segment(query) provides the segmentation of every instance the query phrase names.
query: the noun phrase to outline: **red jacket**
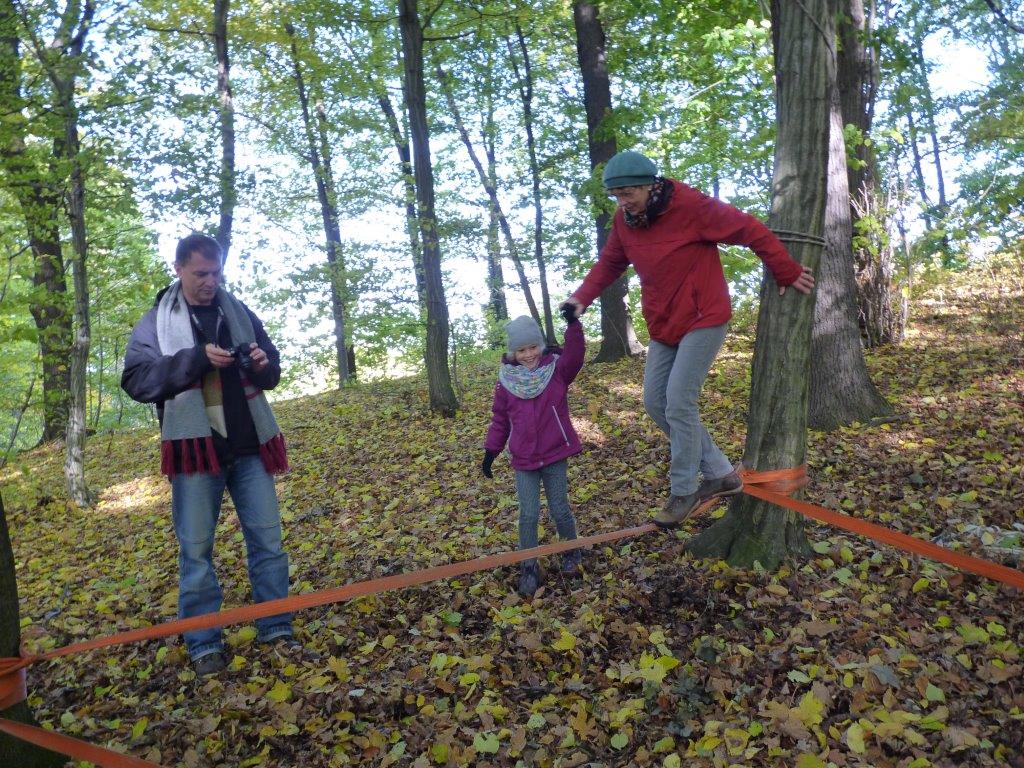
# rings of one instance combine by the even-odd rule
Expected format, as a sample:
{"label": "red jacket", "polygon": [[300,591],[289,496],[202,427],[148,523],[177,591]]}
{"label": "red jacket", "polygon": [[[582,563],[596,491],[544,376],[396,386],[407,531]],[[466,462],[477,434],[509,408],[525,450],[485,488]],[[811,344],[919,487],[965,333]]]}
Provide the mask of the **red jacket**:
{"label": "red jacket", "polygon": [[722,325],[731,319],[731,302],[718,250],[717,243],[748,246],[762,259],[780,286],[790,286],[801,274],[802,266],[790,257],[777,237],[759,219],[674,180],[668,180],[674,185],[674,193],[665,211],[648,228],[633,228],[626,226],[622,209],[616,211],[610,235],[596,262],[573,297],[587,307],[632,264],[641,282],[641,305],[651,339],[672,346],[677,345],[683,336],[694,329]]}

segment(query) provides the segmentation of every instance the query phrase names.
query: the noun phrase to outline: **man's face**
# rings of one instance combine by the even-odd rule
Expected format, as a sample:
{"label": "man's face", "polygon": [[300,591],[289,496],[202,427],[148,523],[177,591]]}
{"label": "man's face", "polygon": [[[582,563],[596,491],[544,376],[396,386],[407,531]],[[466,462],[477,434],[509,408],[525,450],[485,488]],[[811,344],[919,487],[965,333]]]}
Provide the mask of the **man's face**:
{"label": "man's face", "polygon": [[211,305],[221,282],[222,272],[222,265],[218,258],[211,260],[198,253],[193,253],[184,265],[175,264],[175,271],[181,282],[183,294],[190,305]]}

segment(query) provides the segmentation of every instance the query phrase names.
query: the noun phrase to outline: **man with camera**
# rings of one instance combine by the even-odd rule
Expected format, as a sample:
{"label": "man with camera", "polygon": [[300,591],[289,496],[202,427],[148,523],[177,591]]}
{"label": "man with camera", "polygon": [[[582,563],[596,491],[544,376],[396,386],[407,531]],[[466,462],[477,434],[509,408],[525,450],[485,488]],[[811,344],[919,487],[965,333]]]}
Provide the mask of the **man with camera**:
{"label": "man with camera", "polygon": [[[155,404],[161,427],[161,471],[171,480],[173,525],[179,544],[179,618],[220,611],[222,594],[212,562],[214,535],[225,487],[235,505],[247,547],[249,580],[256,603],[288,596],[288,556],[283,549],[278,503],[272,475],[288,469],[283,438],[263,391],[275,388],[281,376],[279,355],[256,315],[222,287],[222,261],[220,245],[210,237],[194,233],[178,241],[175,257],[176,281],[158,293],[154,307],[136,324],[127,348],[121,386],[136,401]],[[185,643],[197,675],[214,675],[226,666],[220,628],[184,632]],[[258,641],[295,645],[290,613],[256,620]]]}

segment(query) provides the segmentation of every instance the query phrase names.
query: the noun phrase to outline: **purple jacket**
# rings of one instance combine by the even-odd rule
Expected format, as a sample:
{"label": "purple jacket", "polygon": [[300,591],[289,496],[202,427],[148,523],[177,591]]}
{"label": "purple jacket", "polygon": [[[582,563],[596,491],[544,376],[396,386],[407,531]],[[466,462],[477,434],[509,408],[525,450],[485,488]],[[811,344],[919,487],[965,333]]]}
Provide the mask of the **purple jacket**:
{"label": "purple jacket", "polygon": [[[563,352],[558,356],[553,376],[543,391],[535,398],[523,399],[511,394],[500,382],[496,385],[492,409],[492,418],[485,442],[485,450],[500,453],[508,442],[512,468],[519,470],[535,470],[582,452],[582,446],[570,420],[567,395],[568,388],[581,369],[584,361],[585,343],[581,323],[573,322],[566,329]],[[552,361],[552,353],[546,352],[539,364],[544,366]],[[505,357],[505,361],[514,364],[514,360]]]}

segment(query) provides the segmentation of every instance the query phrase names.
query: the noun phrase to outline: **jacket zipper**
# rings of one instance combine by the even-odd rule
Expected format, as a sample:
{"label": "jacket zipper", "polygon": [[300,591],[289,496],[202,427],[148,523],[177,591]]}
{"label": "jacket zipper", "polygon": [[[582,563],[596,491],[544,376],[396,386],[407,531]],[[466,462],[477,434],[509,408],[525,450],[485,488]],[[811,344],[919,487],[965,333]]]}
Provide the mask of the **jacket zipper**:
{"label": "jacket zipper", "polygon": [[555,406],[552,405],[551,408],[554,414],[557,423],[562,434],[564,440],[567,446],[570,445],[567,434],[562,425]]}

